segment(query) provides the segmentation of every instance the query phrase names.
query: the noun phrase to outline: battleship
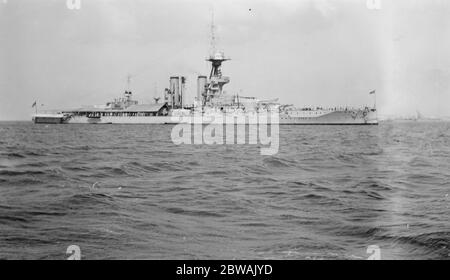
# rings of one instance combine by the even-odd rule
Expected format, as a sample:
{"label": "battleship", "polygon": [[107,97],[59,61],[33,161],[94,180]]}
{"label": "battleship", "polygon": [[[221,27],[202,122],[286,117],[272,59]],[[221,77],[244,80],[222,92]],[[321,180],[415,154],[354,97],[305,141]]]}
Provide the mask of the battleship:
{"label": "battleship", "polygon": [[259,120],[251,116],[269,115],[277,117],[277,123],[281,124],[302,125],[377,125],[378,121],[376,105],[374,107],[348,108],[336,107],[332,108],[314,107],[297,108],[292,105],[279,104],[278,99],[272,100],[261,100],[255,97],[245,97],[238,94],[230,95],[223,91],[224,86],[230,82],[230,78],[222,75],[222,63],[231,59],[225,57],[224,53],[218,51],[206,59],[211,63],[211,71],[209,76],[197,76],[197,95],[193,104],[187,104],[185,99],[186,93],[186,77],[174,76],[169,78],[169,87],[164,90],[163,99],[155,98],[154,104],[141,104],[133,99],[132,90],[126,90],[123,97],[114,100],[103,105],[84,107],[71,110],[60,111],[52,114],[41,114],[36,112],[32,119],[34,123],[57,124],[175,124],[184,122],[199,123],[210,123],[216,120],[231,120],[236,123],[250,124]]}
{"label": "battleship", "polygon": [[[33,123],[58,124],[176,124],[180,123],[207,124],[212,123],[235,124],[258,124],[264,122],[299,125],[378,125],[376,102],[372,108],[367,107],[358,108],[336,107],[332,108],[314,107],[297,108],[292,105],[279,104],[278,99],[268,100],[261,100],[255,97],[246,97],[238,94],[230,95],[223,90],[224,86],[230,82],[230,78],[222,75],[222,64],[230,59],[221,51],[216,50],[214,17],[211,26],[211,49],[209,57],[205,60],[211,64],[209,77],[205,75],[197,76],[197,93],[193,104],[186,104],[186,84],[187,78],[183,76],[172,76],[169,80],[169,87],[164,90],[163,99],[160,103],[161,98],[155,98],[154,104],[141,104],[133,99],[133,94],[130,88],[130,77],[128,77],[128,88],[122,97],[102,105],[92,106],[69,110],[61,111],[51,114],[36,114],[32,117]],[[371,94],[375,94],[374,90]]]}

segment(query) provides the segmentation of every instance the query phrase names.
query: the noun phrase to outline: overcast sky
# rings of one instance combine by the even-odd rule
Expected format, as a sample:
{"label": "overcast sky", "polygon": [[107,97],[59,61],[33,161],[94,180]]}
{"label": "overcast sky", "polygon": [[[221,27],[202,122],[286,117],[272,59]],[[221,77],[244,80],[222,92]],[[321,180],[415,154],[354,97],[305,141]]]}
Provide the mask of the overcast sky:
{"label": "overcast sky", "polygon": [[219,38],[218,45],[232,60],[224,64],[223,72],[232,78],[225,91],[260,98],[279,98],[280,102],[300,106],[373,105],[373,97],[367,94],[376,88],[380,113],[400,115],[415,114],[417,110],[428,116],[450,116],[450,1],[444,0],[381,0],[381,10],[369,10],[365,0],[332,1],[324,0],[118,0],[81,0],[81,10],[68,10],[65,0],[0,0],[0,120],[30,119],[32,103],[36,100],[42,109],[69,108],[92,104],[102,104],[122,95],[126,85],[126,76],[130,74],[134,76],[132,85],[136,100],[148,102],[161,95],[171,75],[184,75],[188,77],[188,99],[194,99],[197,74],[209,74],[208,64],[204,60],[210,50],[209,29],[213,9]]}

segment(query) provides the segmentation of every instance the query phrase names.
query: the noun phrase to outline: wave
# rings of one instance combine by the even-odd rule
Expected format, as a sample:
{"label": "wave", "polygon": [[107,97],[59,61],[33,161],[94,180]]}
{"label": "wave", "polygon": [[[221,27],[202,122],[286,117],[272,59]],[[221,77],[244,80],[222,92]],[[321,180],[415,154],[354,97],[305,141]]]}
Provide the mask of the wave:
{"label": "wave", "polygon": [[99,177],[106,178],[113,176],[127,176],[131,175],[124,169],[126,168],[110,167],[98,167],[96,168],[92,168],[91,171],[92,172],[91,176],[95,177]]}
{"label": "wave", "polygon": [[116,203],[115,199],[111,196],[106,194],[100,193],[90,192],[88,193],[76,194],[69,197],[62,201],[60,205],[65,205],[66,207],[75,206],[85,206],[89,205],[94,206],[108,206],[115,207]]}
{"label": "wave", "polygon": [[0,175],[3,176],[16,176],[33,175],[43,175],[47,173],[43,171],[31,170],[18,171],[10,170],[0,170]]}
{"label": "wave", "polygon": [[130,170],[130,172],[136,171],[151,172],[160,172],[163,170],[159,167],[154,165],[155,164],[149,165],[148,165],[134,161],[132,162],[130,162],[122,166],[122,168],[129,170]]}
{"label": "wave", "polygon": [[320,192],[333,192],[333,189],[329,187],[326,187],[322,185],[316,184],[318,183],[309,182],[293,181],[289,181],[288,183],[287,181],[287,186],[292,190],[300,189],[301,190],[307,189],[308,190],[312,190]]}
{"label": "wave", "polygon": [[422,254],[425,258],[431,254],[436,254],[441,259],[450,259],[450,246],[449,248],[450,240],[450,232],[445,231],[443,232],[434,232],[421,234],[417,235],[407,236],[384,236],[381,238],[390,240],[393,242],[397,243],[414,245],[414,247],[420,247],[426,250]]}
{"label": "wave", "polygon": [[240,223],[239,226],[243,227],[260,228],[266,228],[271,226],[270,224],[264,223],[250,222],[252,223]]}
{"label": "wave", "polygon": [[[450,244],[450,231],[440,231],[418,234],[413,234],[405,236],[396,234],[392,234],[392,232],[399,232],[394,228],[403,227],[406,229],[410,227],[410,225],[404,224],[396,225],[388,225],[375,227],[357,226],[348,225],[335,228],[330,230],[337,236],[352,236],[369,240],[372,242],[385,243],[391,244],[391,246],[398,247],[402,245],[412,245],[411,248],[405,248],[405,250],[414,250],[415,254],[421,252],[422,255],[417,257],[423,258],[427,258],[427,256],[434,259],[433,254],[437,255],[439,257],[437,258],[450,259],[450,247],[447,245]],[[405,252],[409,255],[414,252]]]}
{"label": "wave", "polygon": [[34,161],[35,162],[30,162],[17,165],[16,167],[19,168],[45,168],[50,166],[50,165],[44,162],[40,162]]}
{"label": "wave", "polygon": [[206,175],[219,176],[229,175],[231,173],[226,171],[220,170],[211,170],[213,171],[208,171],[202,174]]}
{"label": "wave", "polygon": [[19,223],[26,223],[30,222],[30,220],[24,217],[19,216],[10,214],[6,216],[0,215],[0,222],[1,224],[5,224],[12,223],[12,224]]}
{"label": "wave", "polygon": [[24,158],[27,156],[17,153],[8,153],[6,156],[9,158]]}
{"label": "wave", "polygon": [[273,167],[277,168],[292,167],[296,165],[296,161],[289,160],[284,158],[281,158],[273,156],[272,157],[266,158],[263,160],[263,164],[268,167],[272,168]]}
{"label": "wave", "polygon": [[304,199],[310,199],[317,200],[324,199],[328,199],[328,197],[326,196],[315,194],[307,194],[301,197]]}
{"label": "wave", "polygon": [[343,190],[342,192],[346,194],[350,194],[356,196],[368,197],[372,199],[379,200],[385,200],[386,198],[378,192],[370,190]]}
{"label": "wave", "polygon": [[212,211],[214,210],[209,211],[199,210],[190,210],[184,209],[177,207],[171,207],[167,208],[164,208],[165,211],[172,214],[186,215],[190,216],[203,217],[213,217],[220,218],[225,217],[225,215]]}

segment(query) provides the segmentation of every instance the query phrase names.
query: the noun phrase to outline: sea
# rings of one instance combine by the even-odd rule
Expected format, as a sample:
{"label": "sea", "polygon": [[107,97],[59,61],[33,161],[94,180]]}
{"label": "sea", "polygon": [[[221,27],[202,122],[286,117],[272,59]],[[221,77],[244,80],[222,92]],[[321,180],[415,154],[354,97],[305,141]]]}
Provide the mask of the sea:
{"label": "sea", "polygon": [[0,259],[50,259],[63,260],[73,257],[74,251],[68,248],[79,248],[80,259],[228,259],[358,260],[375,259],[450,259],[450,122],[412,122],[384,122],[377,126],[281,126],[279,130],[279,152],[273,155],[261,155],[261,145],[191,145],[187,144],[175,145],[171,139],[172,125],[36,125],[29,122],[0,122]]}

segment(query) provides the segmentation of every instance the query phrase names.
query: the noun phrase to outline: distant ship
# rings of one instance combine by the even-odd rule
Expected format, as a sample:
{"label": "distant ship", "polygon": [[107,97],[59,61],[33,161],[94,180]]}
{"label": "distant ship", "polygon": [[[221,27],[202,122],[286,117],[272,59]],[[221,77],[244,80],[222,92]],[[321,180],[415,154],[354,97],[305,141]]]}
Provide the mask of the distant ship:
{"label": "distant ship", "polygon": [[87,107],[70,110],[61,111],[55,114],[42,114],[36,113],[33,117],[34,123],[57,124],[174,124],[182,122],[203,123],[209,123],[220,118],[226,120],[240,120],[241,123],[250,124],[253,115],[276,114],[279,119],[279,124],[312,125],[378,125],[377,111],[375,107],[351,108],[325,108],[319,107],[297,108],[291,105],[282,105],[276,100],[260,100],[254,97],[246,97],[237,95],[229,95],[223,92],[223,86],[230,82],[230,78],[222,75],[222,63],[231,59],[226,58],[223,52],[216,52],[207,59],[211,64],[211,71],[209,76],[197,76],[197,96],[193,105],[186,105],[184,101],[186,78],[175,76],[170,78],[170,87],[165,89],[163,101],[161,103],[157,97],[154,104],[140,104],[132,98],[132,90],[127,90],[122,98],[116,99],[104,105]]}

